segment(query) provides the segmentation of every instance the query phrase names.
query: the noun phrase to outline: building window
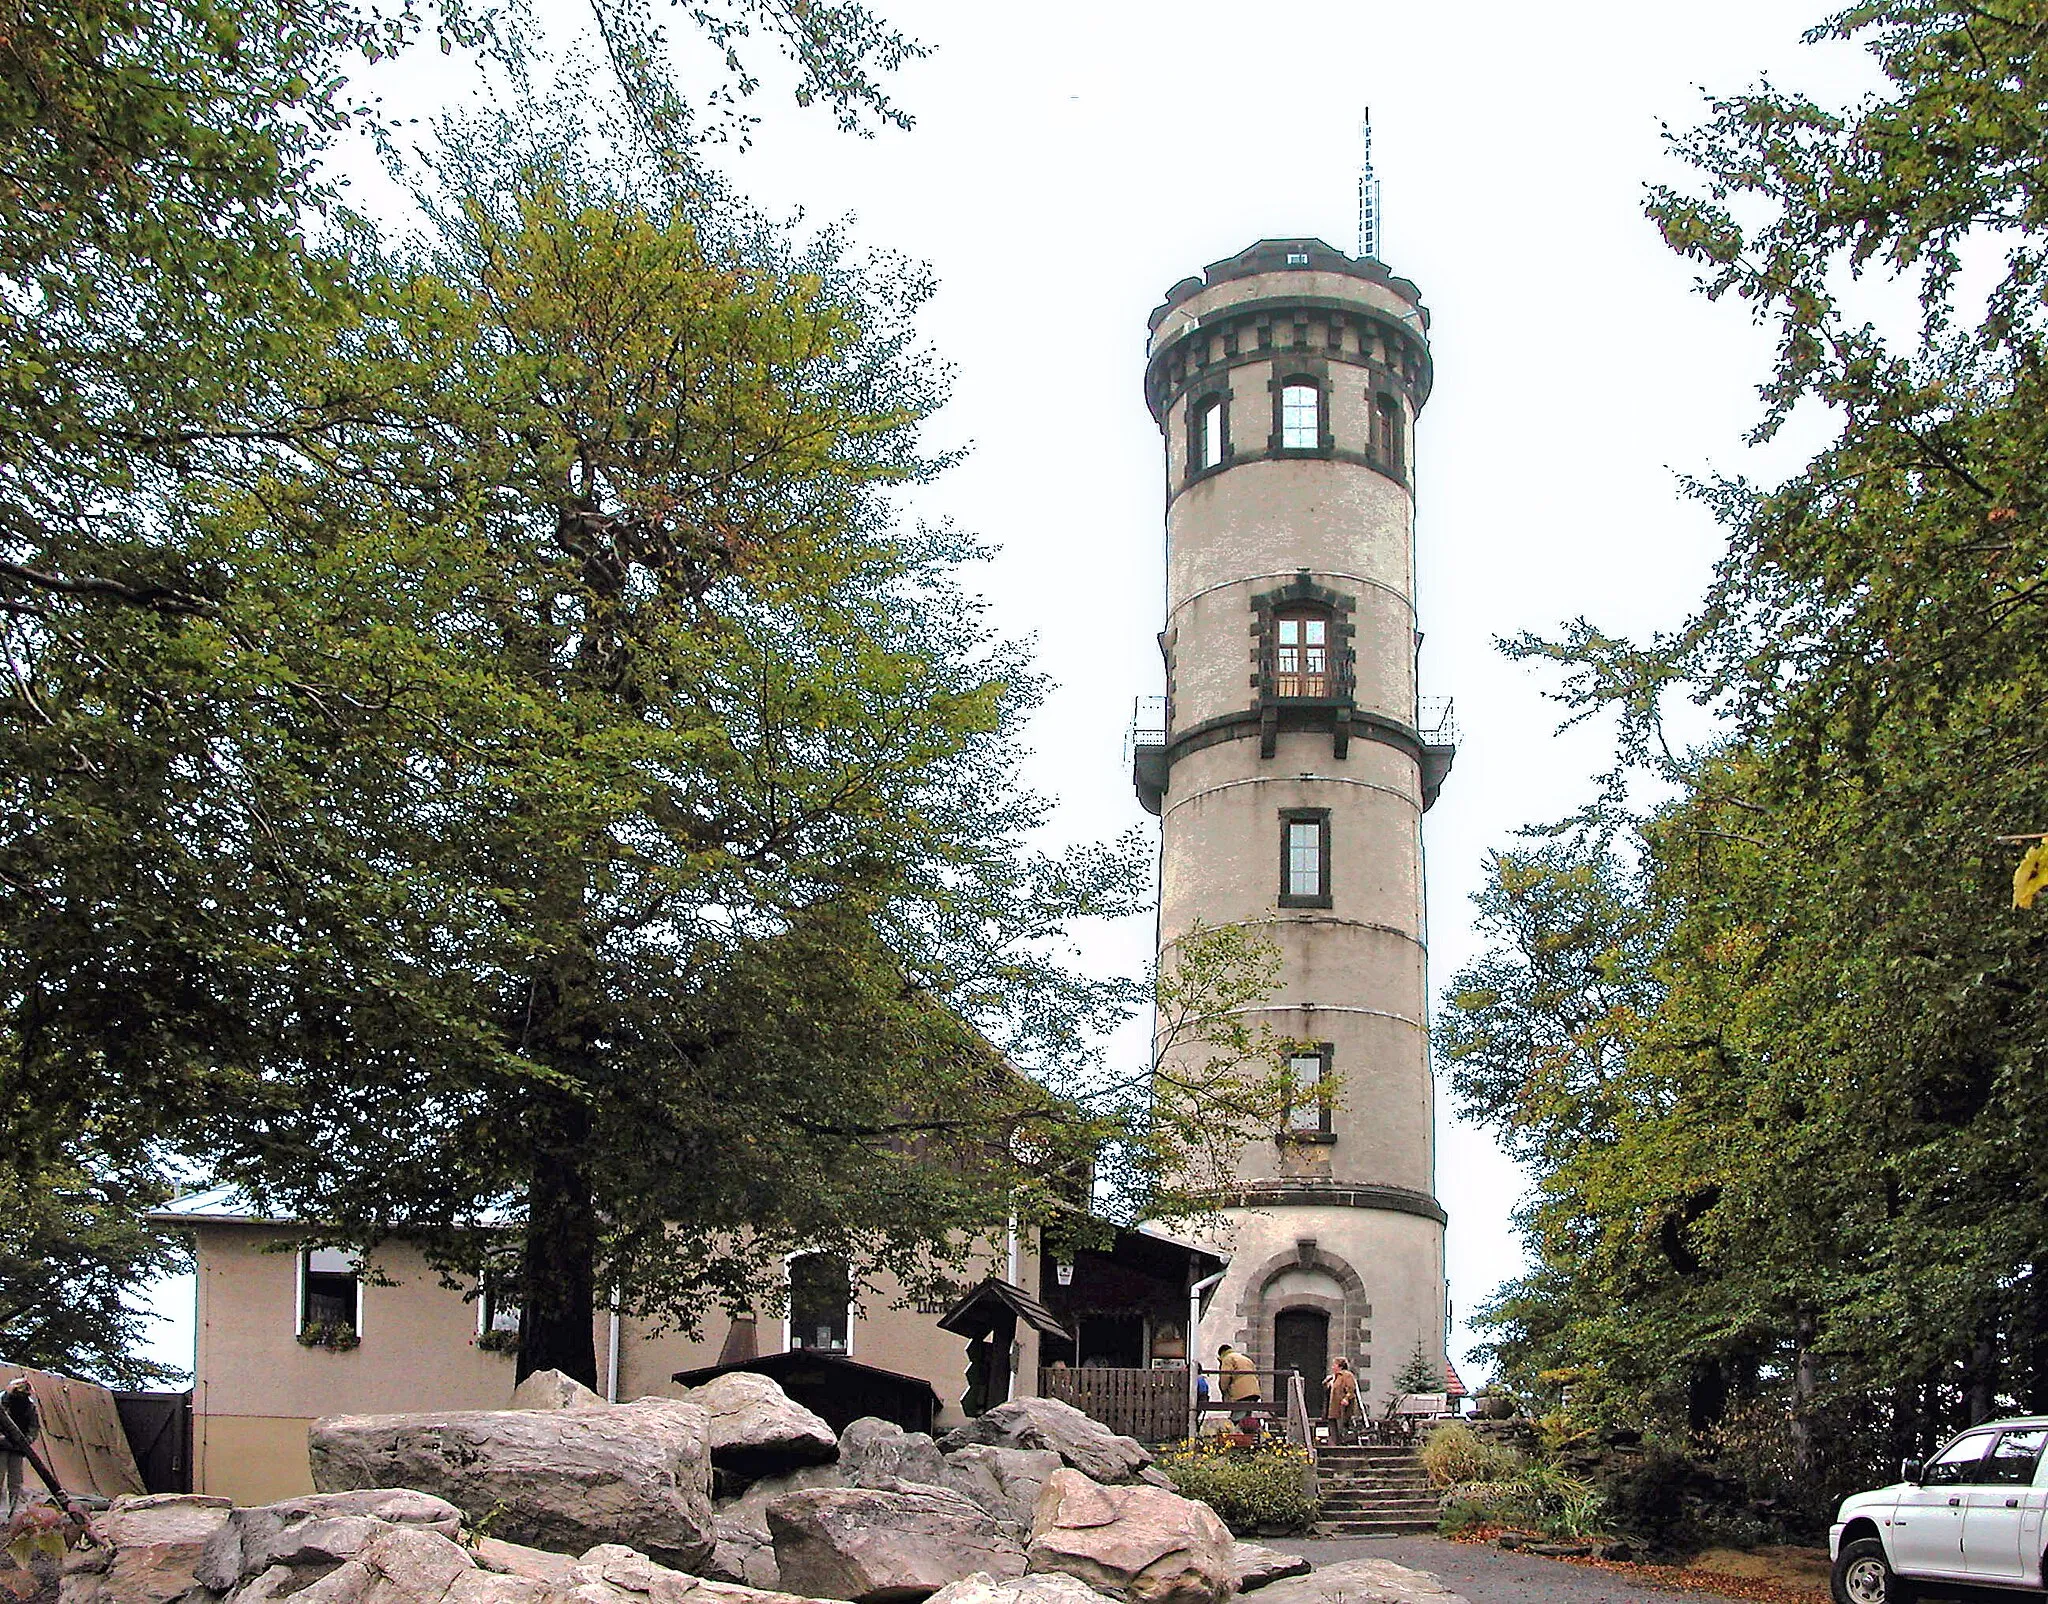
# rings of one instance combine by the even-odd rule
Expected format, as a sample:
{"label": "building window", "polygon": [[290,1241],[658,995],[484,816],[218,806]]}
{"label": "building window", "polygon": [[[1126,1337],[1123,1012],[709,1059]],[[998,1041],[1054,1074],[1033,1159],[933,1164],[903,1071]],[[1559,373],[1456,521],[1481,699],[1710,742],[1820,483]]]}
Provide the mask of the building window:
{"label": "building window", "polygon": [[315,1248],[302,1251],[299,1264],[298,1336],[334,1340],[360,1335],[360,1272],[355,1256],[346,1250],[331,1248]]}
{"label": "building window", "polygon": [[1330,830],[1328,809],[1288,809],[1281,812],[1282,872],[1280,902],[1281,907],[1330,907]]}
{"label": "building window", "polygon": [[1225,403],[1221,396],[1211,396],[1199,404],[1195,422],[1195,458],[1198,471],[1214,468],[1223,463],[1225,447]]}
{"label": "building window", "polygon": [[1320,392],[1314,384],[1300,380],[1291,380],[1282,389],[1281,445],[1284,450],[1314,450],[1321,445]]}
{"label": "building window", "polygon": [[1274,692],[1279,699],[1324,698],[1331,695],[1328,652],[1329,620],[1321,611],[1306,610],[1279,614],[1275,619]]}
{"label": "building window", "polygon": [[842,1257],[824,1253],[799,1254],[789,1261],[789,1349],[849,1353],[851,1289],[849,1263]]}
{"label": "building window", "polygon": [[1331,1132],[1331,1112],[1328,1086],[1331,1049],[1329,1043],[1292,1054],[1288,1062],[1294,1093],[1287,1124],[1287,1134],[1294,1137],[1326,1136]]}
{"label": "building window", "polygon": [[1391,475],[1398,478],[1404,474],[1402,439],[1402,421],[1399,403],[1392,394],[1380,393],[1375,399],[1372,423],[1373,427],[1372,456]]}
{"label": "building window", "polygon": [[509,1266],[501,1269],[494,1267],[485,1271],[478,1300],[478,1335],[483,1338],[493,1333],[517,1335],[520,1323],[520,1306],[518,1301],[516,1271]]}

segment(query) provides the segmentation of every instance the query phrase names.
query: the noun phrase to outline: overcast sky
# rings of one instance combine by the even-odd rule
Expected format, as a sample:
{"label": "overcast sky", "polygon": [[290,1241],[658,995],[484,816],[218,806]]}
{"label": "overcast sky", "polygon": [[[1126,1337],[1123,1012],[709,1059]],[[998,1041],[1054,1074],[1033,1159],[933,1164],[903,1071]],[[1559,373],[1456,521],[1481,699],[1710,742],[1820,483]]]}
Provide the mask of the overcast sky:
{"label": "overcast sky", "polygon": [[[1162,504],[1158,436],[1141,397],[1147,315],[1171,284],[1263,237],[1313,235],[1352,249],[1360,112],[1370,104],[1384,201],[1382,259],[1419,285],[1431,313],[1436,389],[1417,427],[1418,531],[1424,694],[1454,696],[1463,738],[1454,771],[1426,822],[1433,990],[1475,952],[1470,903],[1487,852],[1582,803],[1605,754],[1602,731],[1557,738],[1541,675],[1501,659],[1494,638],[1585,615],[1618,632],[1674,626],[1703,587],[1718,545],[1713,524],[1677,494],[1676,473],[1757,467],[1741,446],[1770,347],[1738,306],[1706,304],[1640,212],[1645,182],[1682,179],[1659,134],[1698,119],[1702,94],[1773,80],[1836,95],[1866,81],[1861,56],[1799,43],[1823,8],[1790,0],[1355,3],[1303,0],[1277,7],[1196,0],[1042,0],[1030,6],[874,0],[887,17],[934,48],[893,86],[917,128],[860,141],[767,91],[754,150],[722,163],[741,190],[770,211],[852,218],[856,240],[928,260],[942,286],[922,325],[957,377],[936,438],[974,446],[969,460],[919,499],[1002,548],[984,578],[1000,629],[1033,637],[1055,691],[1030,731],[1029,779],[1054,800],[1059,838],[1109,837],[1143,821],[1121,755],[1133,697],[1161,690]],[[1447,1209],[1456,1355],[1474,1340],[1465,1318],[1522,1260],[1507,1217],[1525,1183],[1485,1134],[1453,1122],[1439,1100],[1438,1192]],[[1149,956],[1150,918],[1089,937],[1094,961],[1136,972]],[[190,1364],[190,1285],[166,1290],[159,1349]],[[401,93],[424,98],[456,75],[423,61]]]}

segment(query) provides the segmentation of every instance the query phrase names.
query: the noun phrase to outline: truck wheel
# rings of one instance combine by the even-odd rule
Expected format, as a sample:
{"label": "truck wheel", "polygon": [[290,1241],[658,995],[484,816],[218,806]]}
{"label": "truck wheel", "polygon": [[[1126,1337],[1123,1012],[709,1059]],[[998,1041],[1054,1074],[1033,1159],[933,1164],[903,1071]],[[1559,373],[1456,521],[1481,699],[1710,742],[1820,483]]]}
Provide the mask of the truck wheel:
{"label": "truck wheel", "polygon": [[1845,1544],[1832,1570],[1831,1589],[1836,1604],[1914,1604],[1915,1591],[1911,1584],[1896,1575],[1888,1561],[1881,1540],[1867,1536]]}

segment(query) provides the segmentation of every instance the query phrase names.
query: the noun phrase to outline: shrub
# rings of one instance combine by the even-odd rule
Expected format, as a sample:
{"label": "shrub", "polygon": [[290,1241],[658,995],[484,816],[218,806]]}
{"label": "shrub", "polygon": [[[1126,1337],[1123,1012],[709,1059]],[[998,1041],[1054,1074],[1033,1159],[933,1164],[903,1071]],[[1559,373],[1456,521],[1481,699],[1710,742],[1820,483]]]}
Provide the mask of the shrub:
{"label": "shrub", "polygon": [[360,1346],[361,1338],[352,1325],[339,1322],[317,1322],[306,1326],[297,1335],[298,1344],[310,1348],[319,1347],[338,1352],[350,1351]]}
{"label": "shrub", "polygon": [[1236,1536],[1303,1532],[1315,1521],[1320,1505],[1314,1487],[1310,1460],[1304,1451],[1290,1445],[1236,1449],[1210,1438],[1177,1444],[1162,1453],[1157,1463],[1182,1496],[1208,1503]]}
{"label": "shrub", "polygon": [[1460,1483],[1488,1483],[1510,1480],[1524,1467],[1523,1457],[1511,1447],[1487,1440],[1469,1426],[1454,1422],[1437,1427],[1426,1436],[1418,1451],[1420,1460],[1433,1485],[1441,1488]]}
{"label": "shrub", "polygon": [[1600,1492],[1588,1482],[1549,1465],[1529,1465],[1509,1479],[1455,1485],[1445,1494],[1441,1507],[1447,1512],[1460,1508],[1467,1524],[1496,1524],[1538,1531],[1557,1538],[1581,1538],[1603,1530],[1604,1500]]}

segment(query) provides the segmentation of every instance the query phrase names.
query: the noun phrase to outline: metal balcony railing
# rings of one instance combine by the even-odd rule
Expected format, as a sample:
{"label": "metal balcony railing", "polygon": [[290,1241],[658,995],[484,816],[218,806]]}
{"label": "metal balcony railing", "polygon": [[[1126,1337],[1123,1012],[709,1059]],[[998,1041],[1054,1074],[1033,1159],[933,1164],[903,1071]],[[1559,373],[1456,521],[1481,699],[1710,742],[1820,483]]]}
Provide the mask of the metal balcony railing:
{"label": "metal balcony railing", "polygon": [[1127,767],[1140,748],[1164,746],[1167,730],[1166,698],[1162,695],[1136,697],[1132,717],[1126,736],[1124,758]]}
{"label": "metal balcony railing", "polygon": [[1455,714],[1454,699],[1449,697],[1421,697],[1418,702],[1417,728],[1426,746],[1457,746],[1459,733]]}

